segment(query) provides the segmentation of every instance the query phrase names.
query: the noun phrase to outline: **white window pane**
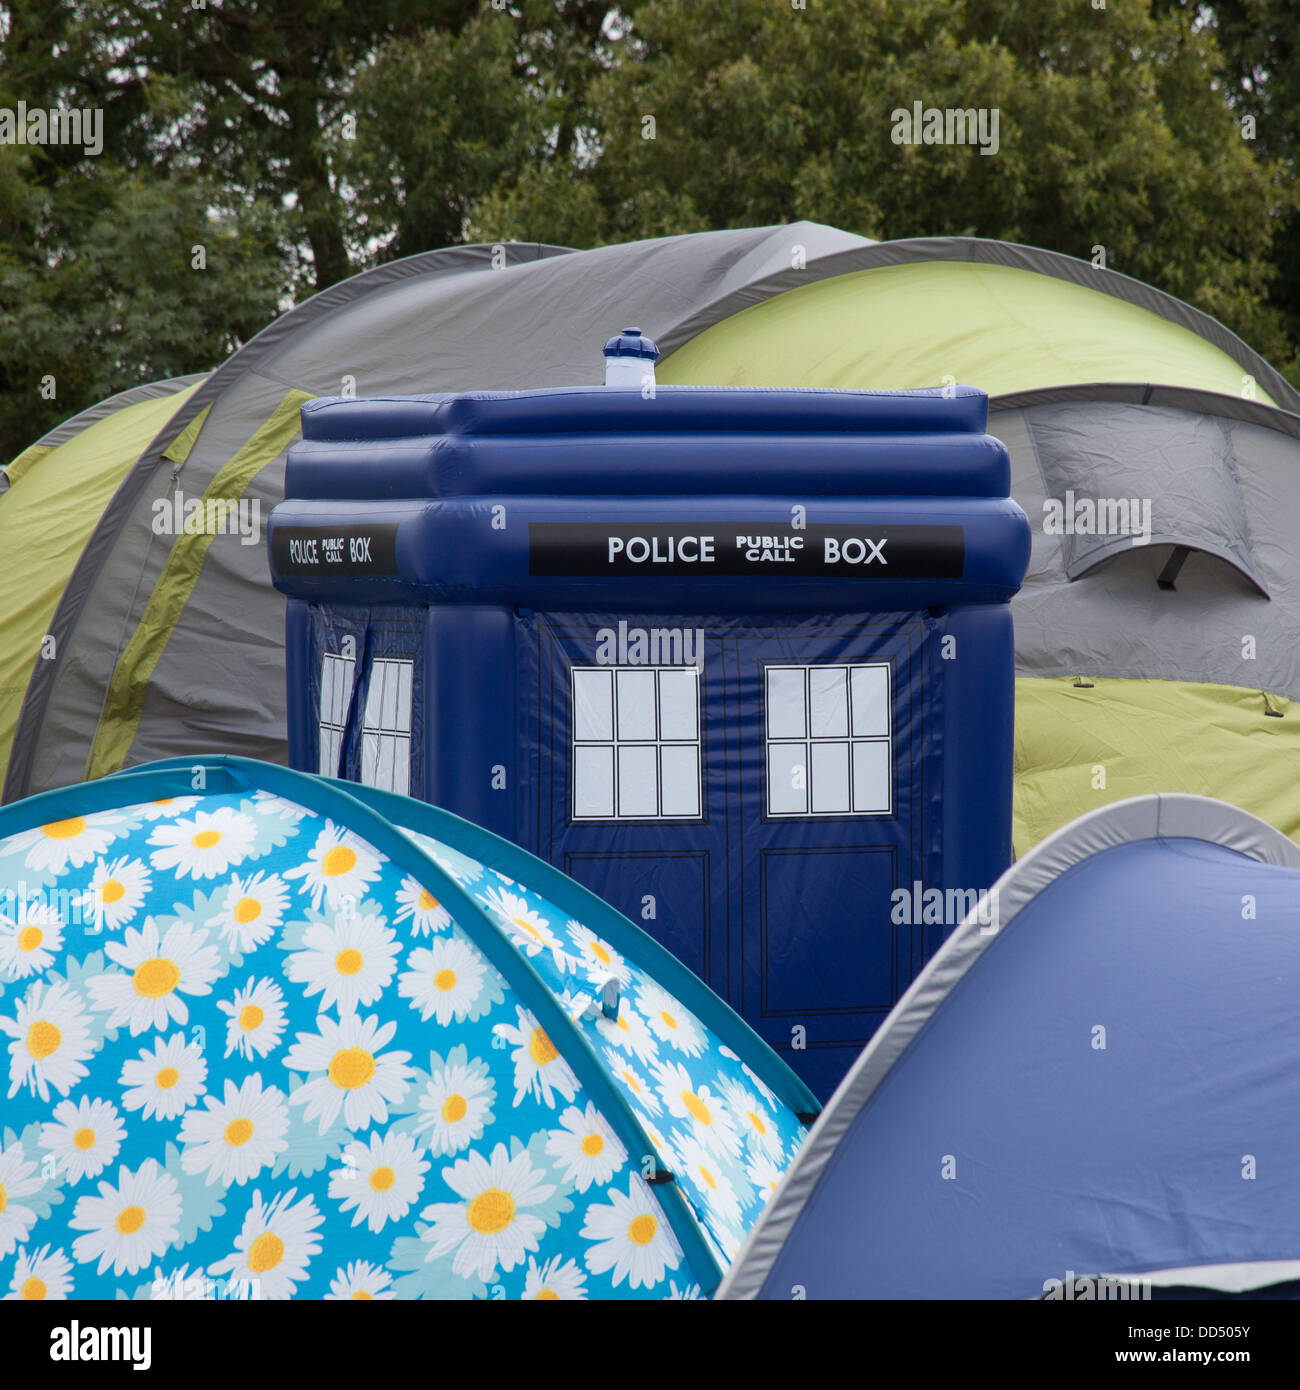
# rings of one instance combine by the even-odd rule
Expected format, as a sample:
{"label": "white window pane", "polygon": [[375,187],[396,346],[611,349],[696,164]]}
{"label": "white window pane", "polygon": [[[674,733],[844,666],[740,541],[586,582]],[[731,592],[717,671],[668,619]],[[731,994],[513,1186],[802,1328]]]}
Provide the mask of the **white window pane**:
{"label": "white window pane", "polygon": [[853,667],[851,674],[852,706],[852,732],[855,737],[872,736],[888,736],[890,731],[889,688],[889,670],[885,665]]}
{"label": "white window pane", "polygon": [[693,745],[666,745],[661,748],[661,808],[663,816],[698,816],[700,812],[700,783],[699,746]]}
{"label": "white window pane", "polygon": [[849,786],[849,748],[847,743],[814,743],[812,747],[812,775],[811,779],[812,809],[814,813],[847,813],[850,809]]}
{"label": "white window pane", "polygon": [[342,728],[346,720],[352,693],[352,688],[355,671],[355,659],[332,658],[335,671],[335,694],[332,721]]}
{"label": "white window pane", "polygon": [[578,668],[573,671],[574,736],[578,741],[613,739],[613,675],[611,671],[592,668]]}
{"label": "white window pane", "polygon": [[815,737],[839,737],[848,735],[847,682],[845,669],[833,667],[812,667],[809,674],[809,686],[811,723],[810,734]]}
{"label": "white window pane", "polygon": [[389,789],[403,795],[409,795],[410,753],[410,738],[403,736],[391,736],[394,753],[392,780]]}
{"label": "white window pane", "polygon": [[374,787],[383,787],[380,770],[381,752],[380,737],[372,733],[363,733],[361,745],[361,769],[360,780],[363,785]]}
{"label": "white window pane", "polygon": [[853,811],[861,813],[890,811],[890,744],[882,741],[853,744]]}
{"label": "white window pane", "polygon": [[699,685],[696,673],[693,669],[680,670],[664,670],[659,672],[660,726],[659,736],[664,739],[692,740],[698,738]]}
{"label": "white window pane", "polygon": [[327,728],[321,728],[319,738],[319,755],[318,772],[322,775],[333,777],[338,775],[338,762],[340,735],[338,731]]}
{"label": "white window pane", "polygon": [[658,813],[658,784],[657,751],[653,745],[621,745],[618,749],[618,814],[622,817],[655,817]]}
{"label": "white window pane", "polygon": [[363,729],[376,730],[383,727],[383,710],[384,688],[387,671],[387,663],[375,662],[372,667],[371,674],[367,689],[366,704],[363,720]]}
{"label": "white window pane", "polygon": [[655,736],[655,672],[651,670],[618,670],[617,675],[617,718],[618,736],[619,740],[636,739],[654,740]]}
{"label": "white window pane", "polygon": [[576,818],[611,818],[614,814],[614,779],[613,748],[606,746],[579,746],[574,748],[574,814]]}
{"label": "white window pane", "polygon": [[381,717],[383,721],[382,726],[385,730],[395,730],[398,726],[398,716],[397,705],[399,664],[392,662],[383,662],[384,674],[382,709]]}
{"label": "white window pane", "polygon": [[411,732],[411,708],[414,664],[408,661],[404,661],[398,664],[397,709],[394,727],[407,734]]}
{"label": "white window pane", "polygon": [[768,804],[770,815],[807,814],[807,745],[771,743],[768,748]]}
{"label": "white window pane", "polygon": [[327,655],[322,659],[319,713],[320,723],[336,722],[333,714],[335,698],[336,672],[336,664],[332,658]]}
{"label": "white window pane", "polygon": [[796,738],[806,736],[805,709],[805,668],[769,667],[767,671],[767,734],[769,738]]}

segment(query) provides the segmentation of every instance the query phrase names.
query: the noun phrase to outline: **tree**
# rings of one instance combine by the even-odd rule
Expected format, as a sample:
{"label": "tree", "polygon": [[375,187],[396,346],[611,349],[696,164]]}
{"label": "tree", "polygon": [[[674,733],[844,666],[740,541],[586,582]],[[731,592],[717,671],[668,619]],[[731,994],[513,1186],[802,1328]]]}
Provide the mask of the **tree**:
{"label": "tree", "polygon": [[[471,228],[476,236],[603,240],[811,218],[877,238],[946,234],[977,235],[1030,243],[1087,258],[1104,246],[1108,264],[1199,305],[1285,365],[1291,353],[1280,316],[1268,303],[1273,234],[1297,203],[1276,162],[1262,159],[1242,136],[1225,96],[1214,34],[1175,14],[1156,15],[1131,4],[1093,11],[1071,0],[808,0],[806,8],[755,0],[703,7],[688,0],[650,0],[616,46],[609,70],[590,85],[590,136],[569,153],[501,184],[472,209]],[[968,146],[894,144],[893,113],[917,103],[938,108],[985,108],[999,112],[999,150],[988,157]]]}

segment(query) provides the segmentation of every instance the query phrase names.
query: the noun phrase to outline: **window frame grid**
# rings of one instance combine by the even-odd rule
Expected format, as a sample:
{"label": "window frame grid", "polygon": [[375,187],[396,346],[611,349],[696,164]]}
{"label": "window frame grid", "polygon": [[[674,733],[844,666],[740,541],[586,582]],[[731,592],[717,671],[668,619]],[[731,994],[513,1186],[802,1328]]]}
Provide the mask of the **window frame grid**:
{"label": "window frame grid", "polygon": [[[618,665],[570,665],[570,821],[584,824],[618,822],[625,823],[649,821],[688,823],[704,821],[703,733],[702,683],[699,668],[693,665]],[[619,733],[619,674],[623,672],[647,673],[653,677],[653,737],[637,736],[622,738]],[[613,814],[580,814],[578,808],[578,749],[610,749],[610,771],[612,779],[609,802]],[[610,673],[610,738],[581,738],[577,728],[578,676],[586,672]],[[666,673],[690,673],[693,686],[696,737],[688,739],[662,737],[663,705],[660,677]],[[624,813],[620,755],[623,750],[654,749],[654,810]],[[665,747],[694,749],[696,810],[684,813],[664,812],[664,751]]]}
{"label": "window frame grid", "polygon": [[[322,652],[322,659],[317,716],[318,729],[317,752],[318,775],[338,778],[347,717],[356,676],[357,657],[335,652]],[[328,663],[335,672],[333,690],[337,696],[340,686],[339,669],[347,673],[344,686],[339,719],[327,718],[323,702],[326,684],[325,671]],[[327,734],[334,735],[332,767],[324,767],[324,742]]]}
{"label": "window frame grid", "polygon": [[[893,663],[887,660],[819,663],[773,662],[763,664],[763,740],[764,818],[768,820],[889,818],[895,814],[892,717],[893,699]],[[841,746],[846,750],[848,810],[814,810],[813,746]],[[804,732],[802,737],[771,736],[770,673],[774,671],[800,671],[803,677],[802,703]],[[846,734],[813,735],[811,672],[836,670],[844,672]],[[885,734],[855,735],[852,672],[861,669],[883,669],[885,673],[885,708],[886,730]],[[884,809],[854,810],[856,746],[884,745],[887,751],[887,780],[888,804]],[[773,810],[771,769],[773,748],[802,748],[805,779],[803,810]]]}

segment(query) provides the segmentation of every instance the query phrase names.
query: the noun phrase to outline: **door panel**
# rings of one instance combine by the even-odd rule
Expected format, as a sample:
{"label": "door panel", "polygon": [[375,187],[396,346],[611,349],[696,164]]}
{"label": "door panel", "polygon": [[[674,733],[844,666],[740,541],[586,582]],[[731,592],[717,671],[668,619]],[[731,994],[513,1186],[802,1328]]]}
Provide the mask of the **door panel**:
{"label": "door panel", "polygon": [[[936,709],[922,698],[922,651],[928,617],[907,614],[860,621],[832,618],[781,623],[701,618],[692,665],[608,664],[611,620],[593,616],[534,615],[538,688],[537,850],[648,931],[716,990],[823,1095],[828,1094],[923,963],[921,930],[891,921],[891,893],[917,879],[939,881],[933,834],[926,850],[926,774],[940,726]],[[928,784],[940,785],[936,761]],[[621,635],[617,658],[629,655]],[[648,631],[655,619],[633,621]]]}

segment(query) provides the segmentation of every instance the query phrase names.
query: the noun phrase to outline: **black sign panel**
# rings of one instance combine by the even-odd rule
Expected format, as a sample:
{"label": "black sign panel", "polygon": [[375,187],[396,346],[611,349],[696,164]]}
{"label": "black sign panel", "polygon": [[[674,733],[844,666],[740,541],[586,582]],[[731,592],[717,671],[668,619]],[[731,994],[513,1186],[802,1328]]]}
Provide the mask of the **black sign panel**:
{"label": "black sign panel", "polygon": [[682,575],[839,577],[884,579],[961,578],[964,566],[964,536],[960,525],[895,524],[811,525],[800,528],[785,523],[703,522],[627,524],[530,522],[530,575],[556,577]]}
{"label": "black sign panel", "polygon": [[395,576],[398,572],[396,558],[397,523],[344,523],[333,525],[278,526],[272,533],[272,557],[275,570],[280,575],[312,578],[378,576]]}

